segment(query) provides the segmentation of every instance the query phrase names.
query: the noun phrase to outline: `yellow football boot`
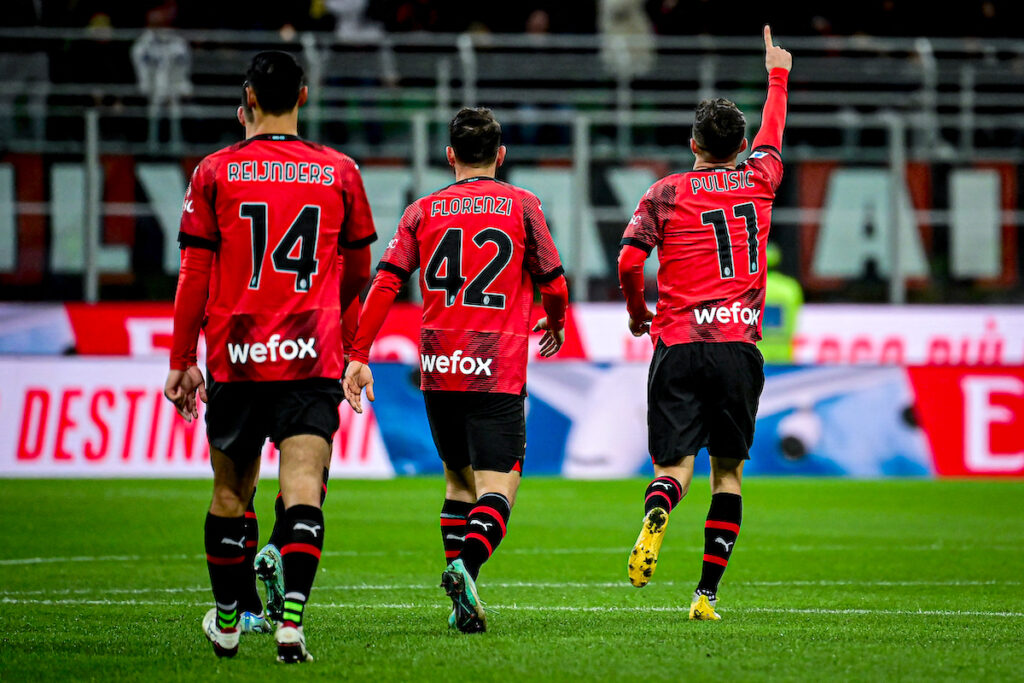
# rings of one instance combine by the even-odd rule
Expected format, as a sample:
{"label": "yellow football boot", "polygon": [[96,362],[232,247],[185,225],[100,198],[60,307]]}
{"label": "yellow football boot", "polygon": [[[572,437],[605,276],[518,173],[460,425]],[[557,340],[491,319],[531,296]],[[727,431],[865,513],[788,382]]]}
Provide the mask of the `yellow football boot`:
{"label": "yellow football boot", "polygon": [[689,620],[721,620],[721,616],[715,611],[715,606],[706,595],[701,594],[696,596],[691,604],[689,612]]}
{"label": "yellow football boot", "polygon": [[629,557],[628,564],[628,573],[631,584],[636,587],[643,587],[648,583],[654,573],[668,520],[668,514],[663,508],[655,507],[648,512],[643,521],[643,526]]}

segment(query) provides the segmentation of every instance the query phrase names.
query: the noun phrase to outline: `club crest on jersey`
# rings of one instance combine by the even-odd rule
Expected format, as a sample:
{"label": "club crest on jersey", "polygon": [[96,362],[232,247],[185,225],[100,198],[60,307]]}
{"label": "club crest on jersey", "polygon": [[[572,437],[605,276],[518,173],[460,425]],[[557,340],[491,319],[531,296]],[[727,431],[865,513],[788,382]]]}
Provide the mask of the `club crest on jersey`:
{"label": "club crest on jersey", "polygon": [[252,344],[246,343],[239,344],[228,342],[227,347],[229,359],[232,364],[240,364],[251,363],[260,364],[267,361],[276,362],[278,358],[288,361],[307,358],[317,358],[318,355],[314,347],[317,338],[312,337],[281,340],[281,335],[273,334],[266,343],[258,342]]}
{"label": "club crest on jersey", "polygon": [[478,375],[491,376],[492,372],[490,367],[494,358],[480,358],[468,356],[463,356],[463,350],[456,350],[450,356],[431,354],[421,354],[421,368],[423,372],[446,374]]}
{"label": "club crest on jersey", "polygon": [[754,187],[752,170],[732,170],[730,171],[707,173],[691,176],[690,181],[692,194],[697,195],[700,191],[715,192],[723,192]]}
{"label": "club crest on jersey", "polygon": [[757,308],[741,307],[740,302],[736,301],[730,307],[718,306],[705,307],[694,309],[693,312],[696,322],[703,325],[710,324],[716,321],[721,324],[742,322],[747,325],[755,325],[760,318],[761,310]]}

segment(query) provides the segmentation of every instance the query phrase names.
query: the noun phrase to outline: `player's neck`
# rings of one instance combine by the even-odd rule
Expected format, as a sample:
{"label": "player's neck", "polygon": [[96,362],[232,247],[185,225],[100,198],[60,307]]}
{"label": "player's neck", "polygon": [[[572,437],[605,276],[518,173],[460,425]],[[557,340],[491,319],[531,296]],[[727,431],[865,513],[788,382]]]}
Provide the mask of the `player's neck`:
{"label": "player's neck", "polygon": [[497,165],[493,164],[488,166],[468,166],[460,164],[455,164],[454,169],[456,182],[460,182],[471,178],[486,177],[495,178]]}
{"label": "player's neck", "polygon": [[282,116],[276,116],[268,115],[256,116],[252,125],[246,127],[247,138],[259,135],[298,135],[298,120],[297,113],[290,113]]}
{"label": "player's neck", "polygon": [[714,160],[704,159],[697,157],[694,164],[693,169],[698,170],[727,169],[736,169],[736,157],[734,157],[730,160]]}

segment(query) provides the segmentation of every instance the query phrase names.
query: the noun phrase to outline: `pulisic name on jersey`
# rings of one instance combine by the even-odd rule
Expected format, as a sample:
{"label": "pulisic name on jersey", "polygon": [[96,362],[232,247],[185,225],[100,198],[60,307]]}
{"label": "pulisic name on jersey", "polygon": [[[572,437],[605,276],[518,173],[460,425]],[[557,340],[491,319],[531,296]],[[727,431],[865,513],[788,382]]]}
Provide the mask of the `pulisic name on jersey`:
{"label": "pulisic name on jersey", "polygon": [[314,347],[316,337],[289,339],[281,340],[281,335],[273,334],[266,343],[258,342],[252,344],[246,343],[228,343],[227,347],[229,359],[232,364],[244,364],[250,362],[260,364],[269,360],[274,363],[280,358],[287,361],[309,357],[316,359],[318,355]]}
{"label": "pulisic name on jersey", "polygon": [[289,162],[248,160],[250,161],[231,162],[227,163],[227,182],[278,182],[308,184],[321,184],[327,186],[334,184],[335,167],[328,165],[324,165],[313,162]]}
{"label": "pulisic name on jersey", "polygon": [[701,191],[714,192],[724,192],[750,188],[754,187],[753,170],[732,170],[730,171],[708,173],[690,176],[691,192],[695,195]]}
{"label": "pulisic name on jersey", "polygon": [[447,216],[459,214],[493,214],[510,216],[512,212],[512,198],[508,197],[484,195],[480,196],[432,200],[430,216]]}

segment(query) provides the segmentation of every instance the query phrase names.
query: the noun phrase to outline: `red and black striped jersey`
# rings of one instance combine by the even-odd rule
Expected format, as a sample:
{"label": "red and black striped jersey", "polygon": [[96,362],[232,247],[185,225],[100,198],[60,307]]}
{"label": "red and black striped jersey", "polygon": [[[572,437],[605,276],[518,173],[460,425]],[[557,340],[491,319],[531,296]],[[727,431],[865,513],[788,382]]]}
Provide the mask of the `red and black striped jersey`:
{"label": "red and black striped jersey", "polygon": [[428,390],[481,391],[518,394],[525,385],[530,317],[533,300],[533,283],[544,284],[558,278],[564,271],[537,197],[530,192],[487,176],[460,181],[414,202],[407,209],[378,267],[406,279],[418,268],[423,299],[423,313],[420,342],[422,388]]}
{"label": "red and black striped jersey", "polygon": [[209,373],[218,381],[272,381],[316,377],[341,378],[343,369],[338,256],[342,250],[362,247],[376,239],[370,208],[356,162],[338,151],[288,135],[258,135],[205,157],[195,170],[185,196],[179,237],[182,247],[205,247],[215,252],[204,326]]}
{"label": "red and black striped jersey", "polygon": [[771,74],[762,127],[754,141],[749,158],[735,166],[682,172],[660,179],[646,191],[626,229],[621,244],[637,247],[647,253],[658,248],[658,304],[650,335],[668,344],[728,341],[757,342],[760,338],[766,274],[765,254],[775,196],[784,172],[780,149],[785,115],[787,70],[775,69]]}

